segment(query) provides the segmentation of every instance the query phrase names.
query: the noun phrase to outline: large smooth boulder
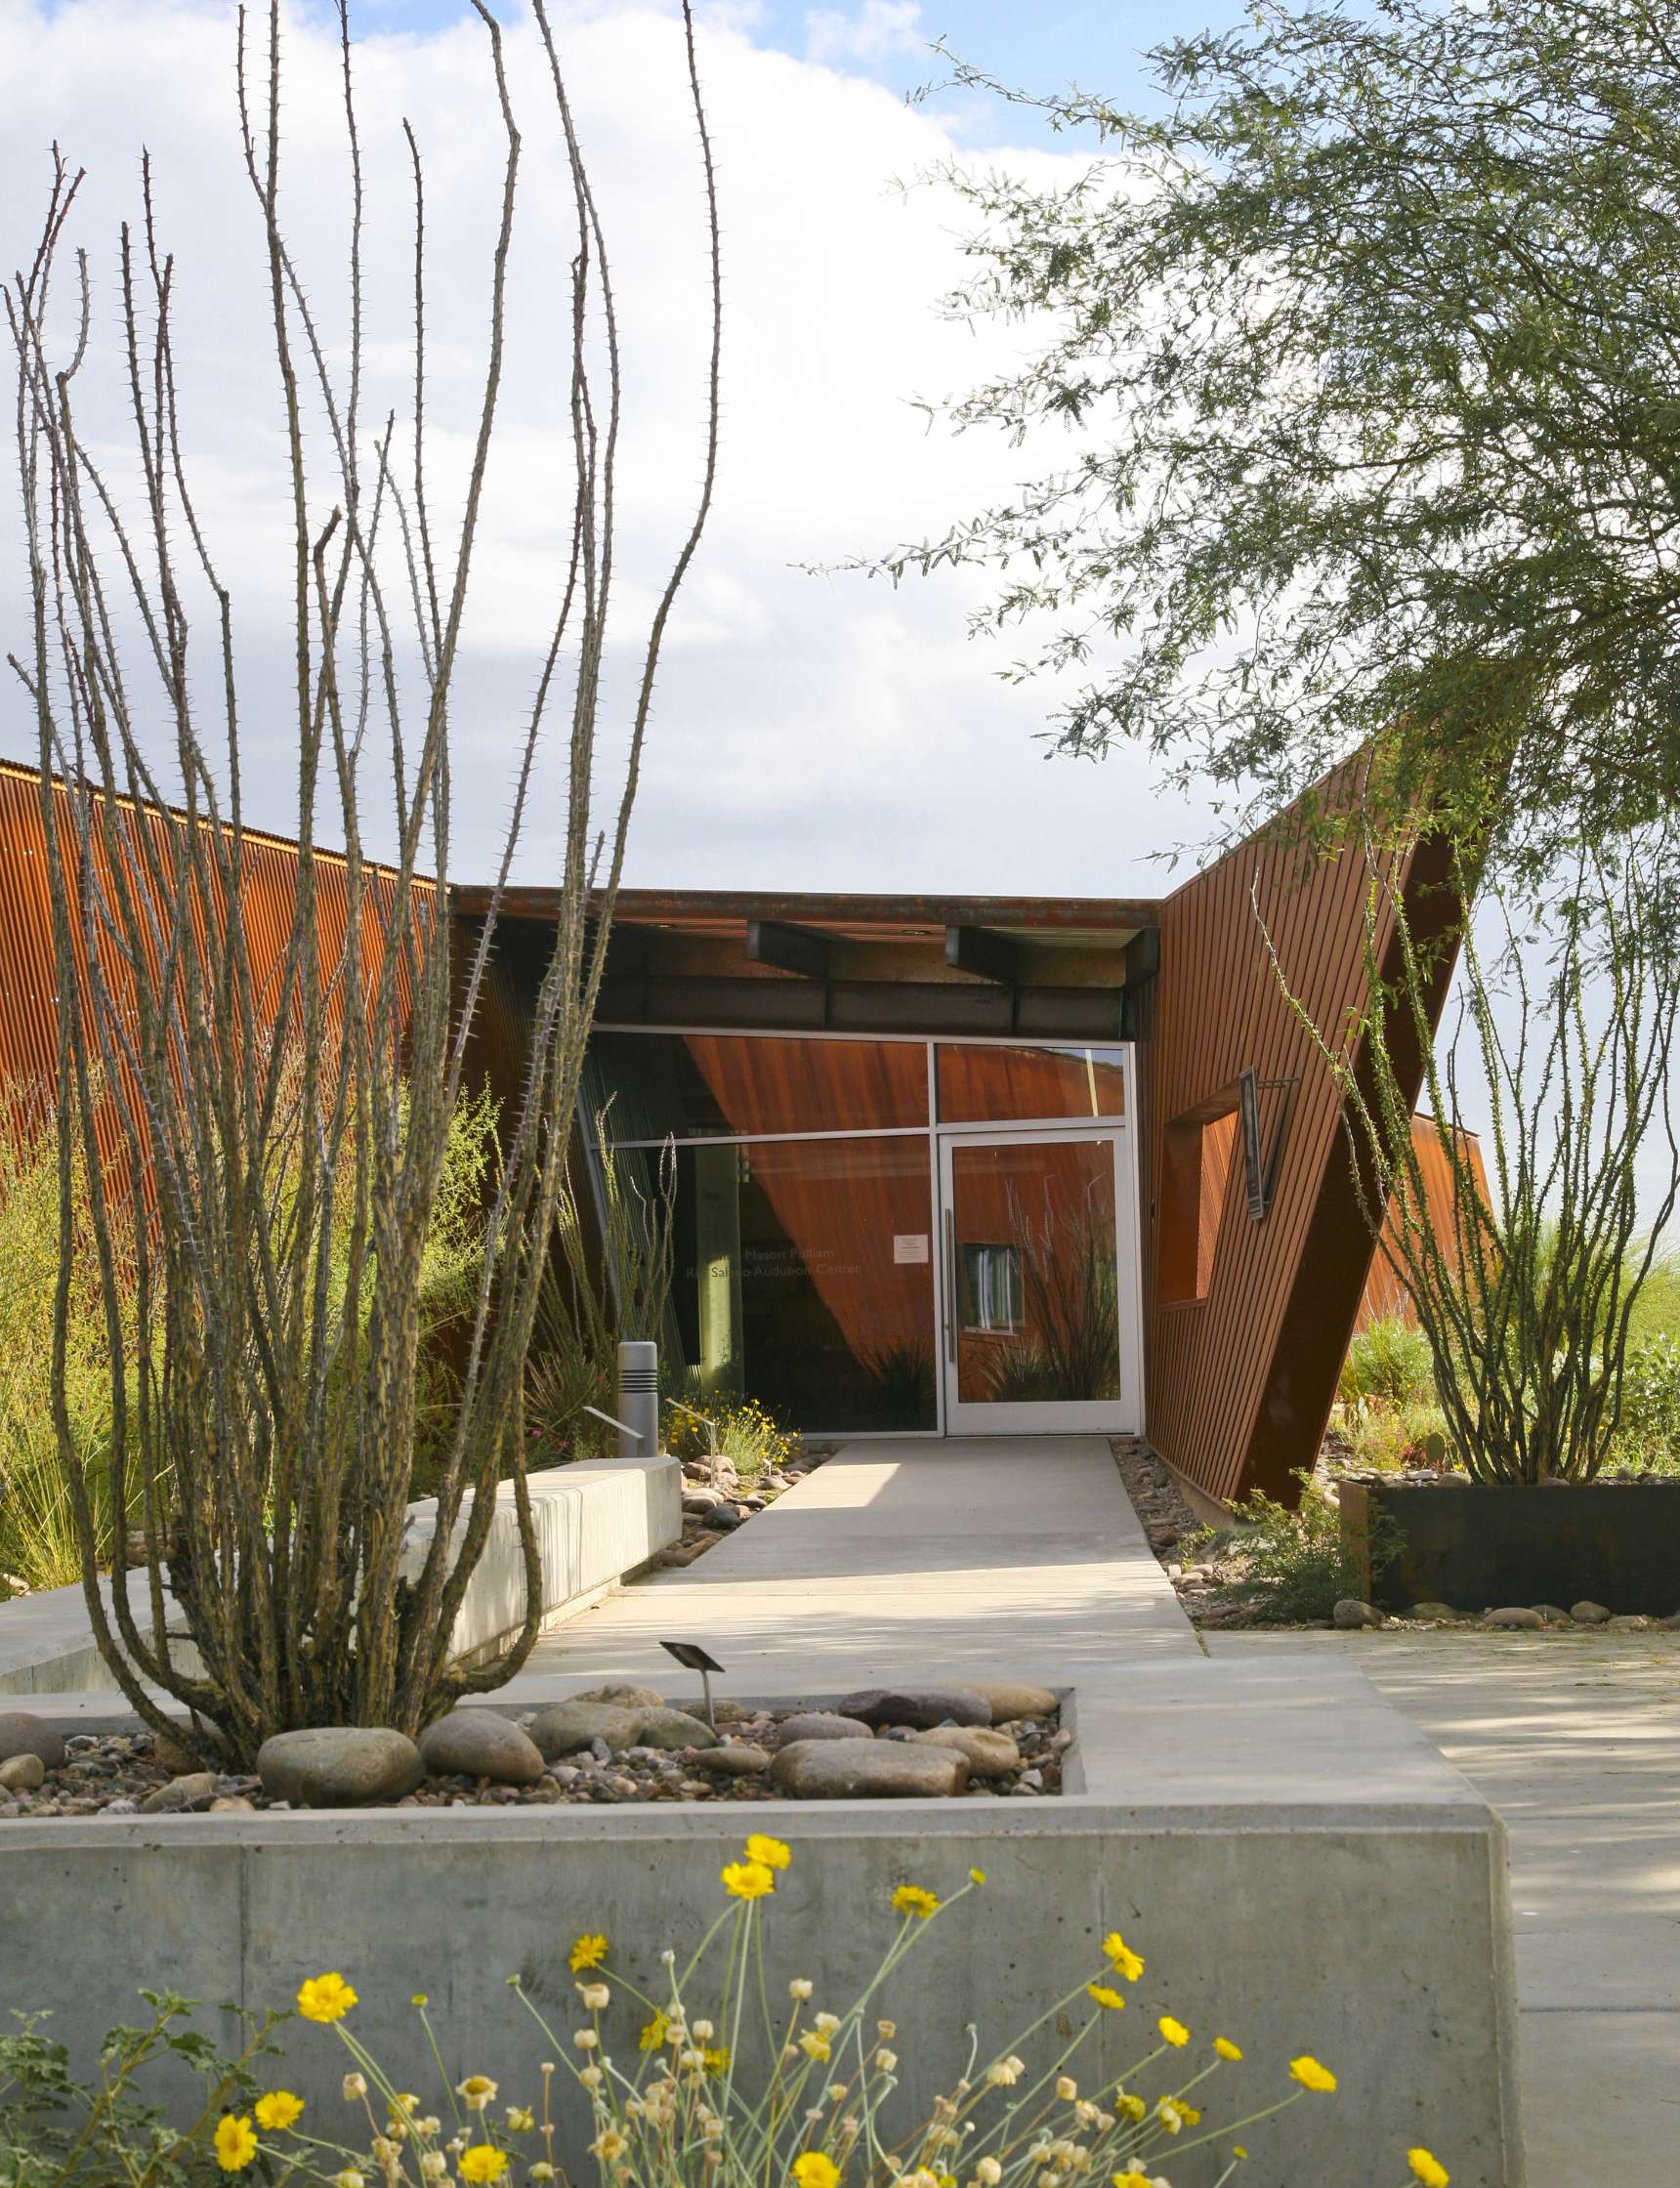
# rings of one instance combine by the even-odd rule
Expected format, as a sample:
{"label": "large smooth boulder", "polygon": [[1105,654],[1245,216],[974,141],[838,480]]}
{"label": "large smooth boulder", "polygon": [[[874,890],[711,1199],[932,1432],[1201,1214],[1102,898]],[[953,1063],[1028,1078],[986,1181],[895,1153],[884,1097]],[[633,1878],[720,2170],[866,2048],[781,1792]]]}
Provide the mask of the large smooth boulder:
{"label": "large smooth boulder", "polygon": [[27,1753],[37,1756],[48,1770],[63,1766],[65,1755],[64,1743],[60,1734],[42,1719],[25,1712],[0,1712],[0,1763]]}
{"label": "large smooth boulder", "polygon": [[530,1786],[542,1779],[544,1764],[543,1754],[519,1725],[492,1709],[476,1707],[454,1709],[426,1728],[418,1744],[428,1771],[438,1775],[458,1775],[515,1786]]}
{"label": "large smooth boulder", "polygon": [[964,1677],[959,1683],[962,1689],[980,1694],[990,1704],[992,1725],[997,1725],[1029,1719],[1042,1719],[1054,1713],[1058,1707],[1058,1697],[1048,1688],[1018,1680],[977,1680]]}
{"label": "large smooth boulder", "polygon": [[1506,1606],[1492,1609],[1486,1613],[1482,1621],[1485,1626],[1512,1630],[1540,1630],[1547,1622],[1541,1612],[1532,1607]]}
{"label": "large smooth boulder", "polygon": [[417,1744],[393,1728],[308,1728],[276,1735],[264,1743],[257,1755],[257,1774],[269,1798],[308,1807],[353,1807],[395,1803],[416,1788],[426,1771]]}
{"label": "large smooth boulder", "polygon": [[870,1727],[860,1718],[827,1711],[798,1712],[782,1721],[777,1731],[777,1743],[779,1747],[801,1740],[825,1740],[865,1738],[870,1736]]}
{"label": "large smooth boulder", "polygon": [[728,1743],[697,1751],[694,1757],[695,1765],[704,1772],[721,1777],[745,1777],[753,1775],[769,1767],[772,1757],[766,1749],[750,1743]]}
{"label": "large smooth boulder", "polygon": [[30,1751],[16,1755],[0,1763],[0,1794],[9,1794],[37,1791],[44,1782],[45,1767],[39,1756]]}
{"label": "large smooth boulder", "polygon": [[216,1773],[198,1770],[177,1775],[145,1798],[140,1804],[141,1812],[147,1814],[180,1813],[197,1804],[208,1805],[216,1795],[219,1782]]}
{"label": "large smooth boulder", "polygon": [[704,1721],[675,1706],[648,1707],[639,1712],[635,1745],[665,1750],[711,1747],[717,1744],[717,1736]]}
{"label": "large smooth boulder", "polygon": [[839,1711],[872,1726],[904,1726],[917,1729],[933,1727],[943,1722],[987,1726],[993,1721],[990,1703],[976,1690],[960,1686],[929,1687],[907,1688],[881,1687],[860,1690],[841,1700]]}
{"label": "large smooth boulder", "polygon": [[1613,1615],[1608,1608],[1587,1598],[1571,1606],[1571,1617],[1577,1623],[1594,1625],[1607,1624]]}
{"label": "large smooth boulder", "polygon": [[822,1799],[946,1797],[963,1792],[970,1773],[967,1758],[953,1749],[900,1742],[868,1740],[825,1740],[797,1742],[779,1749],[770,1769],[773,1788],[796,1798]]}
{"label": "large smooth boulder", "polygon": [[546,1761],[551,1761],[602,1740],[610,1751],[619,1752],[637,1744],[641,1710],[613,1704],[573,1698],[540,1708],[527,1727],[528,1735]]}
{"label": "large smooth boulder", "polygon": [[1344,1598],[1334,1604],[1332,1612],[1332,1625],[1341,1630],[1374,1629],[1384,1624],[1384,1615],[1378,1608],[1360,1599]]}
{"label": "large smooth boulder", "polygon": [[917,1732],[911,1744],[943,1746],[963,1754],[968,1762],[971,1776],[986,1779],[1006,1778],[1021,1762],[1021,1754],[1015,1741],[1002,1732],[983,1727],[961,1726],[938,1726]]}
{"label": "large smooth boulder", "polygon": [[632,1708],[664,1706],[665,1698],[661,1692],[644,1684],[618,1682],[605,1684],[583,1691],[567,1699],[581,1703],[598,1703]]}

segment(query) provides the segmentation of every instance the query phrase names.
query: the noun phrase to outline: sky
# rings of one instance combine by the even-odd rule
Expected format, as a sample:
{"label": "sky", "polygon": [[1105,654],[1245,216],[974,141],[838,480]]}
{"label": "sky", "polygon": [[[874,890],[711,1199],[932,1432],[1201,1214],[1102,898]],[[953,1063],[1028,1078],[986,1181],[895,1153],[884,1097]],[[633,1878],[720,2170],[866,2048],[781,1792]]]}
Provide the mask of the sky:
{"label": "sky", "polygon": [[[944,190],[896,188],[952,155],[1054,182],[1089,162],[1026,112],[969,93],[907,106],[904,95],[940,72],[933,37],[1006,79],[1149,100],[1140,52],[1152,39],[1239,15],[1231,0],[1065,7],[903,0],[701,0],[699,56],[720,174],[726,282],[723,430],[717,505],[664,651],[626,878],[635,885],[1153,895],[1172,884],[1158,858],[1210,839],[1209,813],[1161,794],[1136,752],[1095,764],[1046,756],[1055,689],[1001,680],[1011,651],[967,635],[980,579],[884,582],[811,570],[933,533],[1014,485],[1026,459],[996,441],[931,430],[916,401],[957,393],[1027,339],[952,326],[935,309],[959,273],[964,209]],[[0,256],[9,272],[34,249],[51,141],[89,171],[70,239],[90,253],[94,346],[83,378],[84,424],[135,505],[119,369],[117,230],[137,212],[140,151],[150,148],[162,241],[176,253],[175,314],[191,479],[234,597],[243,679],[248,819],[293,833],[280,424],[253,202],[239,166],[230,0],[0,0],[0,64],[11,91],[0,167]],[[692,509],[700,454],[704,238],[672,0],[561,0],[553,11],[614,260],[629,347],[621,642],[604,714],[598,798],[616,792],[633,637]],[[505,825],[519,728],[556,595],[567,508],[561,279],[569,249],[552,109],[524,8],[498,0],[527,156],[512,270],[511,358],[455,700],[457,877],[488,874]],[[411,118],[427,164],[436,470],[442,501],[457,489],[482,354],[487,250],[499,182],[498,130],[482,25],[457,0],[366,0],[353,17],[369,202],[370,416],[406,410],[407,186],[400,121]],[[346,178],[330,11],[313,0],[287,9],[283,191],[289,231],[331,348],[346,324],[342,247]],[[517,869],[526,881],[552,878],[560,837],[559,749],[551,745]],[[0,617],[14,646],[25,630],[24,568],[16,522],[0,530]],[[34,725],[15,684],[0,702],[0,752],[33,758]]]}

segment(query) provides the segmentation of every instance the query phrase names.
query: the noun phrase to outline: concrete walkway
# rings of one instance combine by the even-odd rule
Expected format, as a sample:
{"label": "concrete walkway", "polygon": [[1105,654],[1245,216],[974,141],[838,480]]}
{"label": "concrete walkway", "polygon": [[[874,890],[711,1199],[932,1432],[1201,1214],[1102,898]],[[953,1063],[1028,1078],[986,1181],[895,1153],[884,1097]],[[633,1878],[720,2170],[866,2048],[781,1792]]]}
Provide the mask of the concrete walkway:
{"label": "concrete walkway", "polygon": [[675,1696],[698,1685],[658,1649],[660,1639],[699,1641],[729,1670],[728,1688],[754,1695],[831,1692],[906,1673],[1042,1676],[1061,1684],[1088,1673],[1198,1655],[1197,1642],[1144,1536],[1104,1437],[884,1440],[848,1446],[753,1521],[695,1563],[623,1591],[543,1640],[508,1697],[521,1703],[608,1679],[651,1678]]}
{"label": "concrete walkway", "polygon": [[1680,2178],[1680,1639],[1676,1635],[1217,1632],[1206,1635],[1213,1662],[1253,1664],[1272,1656],[1333,1655],[1355,1665],[1421,1729],[1503,1817],[1509,1836],[1524,2118],[1531,2188],[1652,2188]]}

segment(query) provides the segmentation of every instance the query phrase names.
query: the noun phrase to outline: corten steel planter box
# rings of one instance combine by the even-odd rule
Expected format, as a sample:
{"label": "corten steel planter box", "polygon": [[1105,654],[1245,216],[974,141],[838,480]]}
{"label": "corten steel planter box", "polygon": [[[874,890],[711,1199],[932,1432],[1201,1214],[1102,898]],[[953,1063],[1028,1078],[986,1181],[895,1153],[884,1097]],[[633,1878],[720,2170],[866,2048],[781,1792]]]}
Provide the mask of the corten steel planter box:
{"label": "corten steel planter box", "polygon": [[1417,1602],[1438,1601],[1465,1611],[1550,1603],[1566,1609],[1586,1598],[1616,1613],[1665,1616],[1680,1610],[1680,1482],[1505,1487],[1342,1484],[1339,1490],[1342,1535],[1368,1563],[1369,1536],[1379,1514],[1392,1521],[1401,1538],[1400,1553],[1369,1580],[1369,1600],[1388,1611],[1403,1611]]}

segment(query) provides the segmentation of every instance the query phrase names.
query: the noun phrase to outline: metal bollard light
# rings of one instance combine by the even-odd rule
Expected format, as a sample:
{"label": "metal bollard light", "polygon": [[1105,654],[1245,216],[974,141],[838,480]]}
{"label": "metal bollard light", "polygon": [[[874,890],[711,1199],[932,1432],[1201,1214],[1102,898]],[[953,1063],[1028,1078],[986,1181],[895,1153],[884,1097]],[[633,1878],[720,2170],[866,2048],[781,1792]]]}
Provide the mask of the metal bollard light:
{"label": "metal bollard light", "polygon": [[617,1348],[618,1389],[617,1412],[620,1431],[618,1449],[619,1456],[654,1456],[659,1452],[658,1347],[650,1340],[621,1341]]}

